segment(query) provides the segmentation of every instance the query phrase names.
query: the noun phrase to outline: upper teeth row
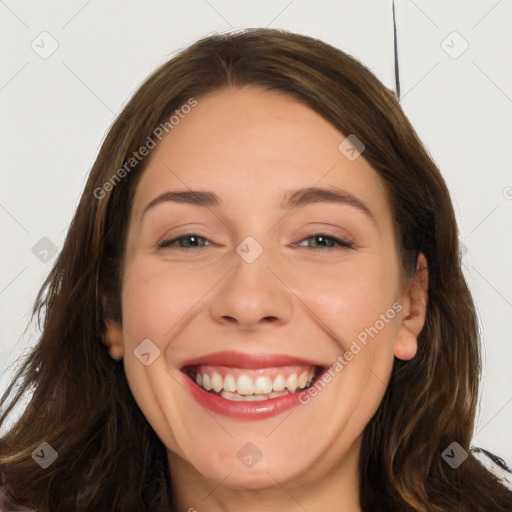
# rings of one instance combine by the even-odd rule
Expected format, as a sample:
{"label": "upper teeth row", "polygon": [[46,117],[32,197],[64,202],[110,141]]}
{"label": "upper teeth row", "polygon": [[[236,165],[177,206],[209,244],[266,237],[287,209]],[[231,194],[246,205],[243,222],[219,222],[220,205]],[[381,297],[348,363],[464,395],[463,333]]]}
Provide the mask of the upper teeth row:
{"label": "upper teeth row", "polygon": [[252,378],[246,375],[240,375],[236,381],[233,376],[228,374],[223,378],[219,373],[215,372],[212,375],[197,373],[196,378],[196,383],[208,391],[213,389],[216,392],[223,390],[231,392],[236,392],[241,395],[264,394],[270,393],[273,391],[283,391],[286,387],[292,394],[298,388],[302,389],[312,382],[315,372],[313,371],[308,372],[304,371],[299,377],[297,373],[290,374],[286,379],[281,375],[276,376],[273,382],[270,377],[260,376],[253,380]]}

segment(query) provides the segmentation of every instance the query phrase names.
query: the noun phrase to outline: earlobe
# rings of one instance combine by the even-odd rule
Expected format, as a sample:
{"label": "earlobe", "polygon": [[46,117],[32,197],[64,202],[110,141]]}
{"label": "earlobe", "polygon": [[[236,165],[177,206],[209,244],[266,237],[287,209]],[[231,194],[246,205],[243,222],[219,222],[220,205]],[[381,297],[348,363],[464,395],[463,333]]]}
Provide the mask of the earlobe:
{"label": "earlobe", "polygon": [[407,290],[404,294],[402,303],[404,304],[402,323],[395,345],[394,352],[396,358],[404,360],[410,360],[416,355],[417,349],[417,339],[423,327],[425,322],[428,297],[428,267],[426,257],[421,253],[419,253],[417,263],[416,272]]}
{"label": "earlobe", "polygon": [[113,320],[106,320],[107,329],[103,337],[103,343],[107,346],[110,356],[114,359],[119,361],[123,358],[124,354],[124,346],[123,342],[122,329],[121,325],[117,322]]}
{"label": "earlobe", "polygon": [[410,331],[406,328],[402,326],[397,340],[395,344],[394,353],[395,357],[402,360],[410,360],[416,355],[417,351],[417,336]]}
{"label": "earlobe", "polygon": [[121,324],[117,321],[112,319],[112,309],[110,308],[106,297],[102,295],[102,304],[104,316],[106,317],[105,324],[106,322],[106,330],[104,334],[102,334],[102,342],[108,349],[110,356],[114,359],[118,361],[122,359],[124,355],[124,348]]}

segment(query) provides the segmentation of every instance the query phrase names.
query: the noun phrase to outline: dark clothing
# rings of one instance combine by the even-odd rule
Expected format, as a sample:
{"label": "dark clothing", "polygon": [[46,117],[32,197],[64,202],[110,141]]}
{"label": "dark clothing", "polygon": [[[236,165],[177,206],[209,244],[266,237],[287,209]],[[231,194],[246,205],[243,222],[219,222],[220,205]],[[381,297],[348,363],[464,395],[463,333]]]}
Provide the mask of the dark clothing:
{"label": "dark clothing", "polygon": [[10,500],[7,493],[1,485],[0,488],[0,512],[37,512],[32,509],[27,508],[17,504]]}

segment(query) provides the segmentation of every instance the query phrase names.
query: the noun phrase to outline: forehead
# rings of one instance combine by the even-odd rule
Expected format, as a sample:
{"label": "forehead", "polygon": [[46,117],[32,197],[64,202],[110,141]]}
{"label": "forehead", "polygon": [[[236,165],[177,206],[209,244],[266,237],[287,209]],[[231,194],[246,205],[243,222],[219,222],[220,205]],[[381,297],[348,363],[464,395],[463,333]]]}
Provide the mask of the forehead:
{"label": "forehead", "polygon": [[150,160],[137,188],[133,210],[133,216],[140,216],[145,205],[157,195],[170,190],[202,189],[214,191],[223,198],[223,204],[238,208],[279,207],[285,190],[315,186],[341,188],[371,204],[375,212],[382,215],[388,210],[383,182],[363,156],[351,161],[338,148],[346,137],[314,110],[283,93],[251,86],[242,88],[228,88],[197,99],[198,104],[180,120],[149,156]]}

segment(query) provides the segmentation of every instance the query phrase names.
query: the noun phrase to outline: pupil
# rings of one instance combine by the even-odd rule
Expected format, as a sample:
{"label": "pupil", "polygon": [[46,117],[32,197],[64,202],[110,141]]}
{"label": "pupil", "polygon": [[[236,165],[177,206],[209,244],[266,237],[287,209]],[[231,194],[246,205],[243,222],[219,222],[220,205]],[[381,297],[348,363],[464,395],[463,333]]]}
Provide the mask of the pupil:
{"label": "pupil", "polygon": [[[325,242],[326,241],[326,237],[319,235],[315,237],[317,241],[319,240],[323,241],[322,240]],[[322,245],[321,243],[320,245]]]}

